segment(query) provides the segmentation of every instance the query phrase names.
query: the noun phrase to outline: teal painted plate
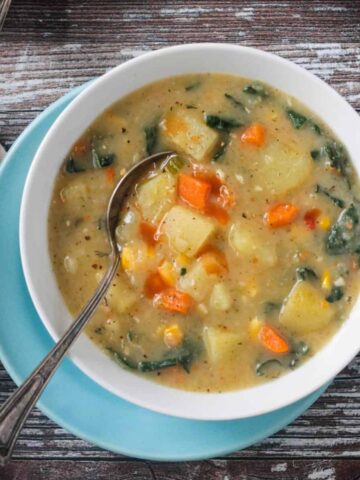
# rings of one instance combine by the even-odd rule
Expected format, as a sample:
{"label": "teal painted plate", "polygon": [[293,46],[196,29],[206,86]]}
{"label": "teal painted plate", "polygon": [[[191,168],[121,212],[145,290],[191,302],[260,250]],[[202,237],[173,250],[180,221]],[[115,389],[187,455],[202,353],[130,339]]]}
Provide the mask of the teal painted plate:
{"label": "teal painted plate", "polygon": [[[287,407],[262,416],[233,421],[195,421],[166,416],[141,408],[121,399],[105,390],[80,371],[70,360],[65,359],[39,401],[38,406],[52,420],[77,436],[108,450],[130,456],[146,459],[169,461],[180,461],[200,459],[224,455],[249,446],[267,437],[284,427],[300,415],[319,397],[326,387]],[[17,384],[21,383],[54,344],[41,321],[33,305],[24,280],[19,253],[18,228],[21,197],[27,173],[35,153],[44,136],[54,121],[62,111],[87,85],[73,90],[46,109],[17,139],[0,168],[0,223],[1,227],[0,244],[0,358],[8,372]]]}

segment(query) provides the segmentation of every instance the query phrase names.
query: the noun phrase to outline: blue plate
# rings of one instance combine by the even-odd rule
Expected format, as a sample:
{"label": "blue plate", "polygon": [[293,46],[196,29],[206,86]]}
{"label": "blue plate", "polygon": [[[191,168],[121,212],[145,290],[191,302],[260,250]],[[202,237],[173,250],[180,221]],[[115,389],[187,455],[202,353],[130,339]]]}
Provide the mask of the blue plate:
{"label": "blue plate", "polygon": [[[325,387],[292,405],[268,414],[243,420],[215,422],[186,420],[163,415],[141,408],[119,398],[105,390],[80,371],[70,360],[65,359],[39,401],[38,406],[51,419],[74,434],[103,448],[130,456],[147,459],[173,461],[202,459],[226,454],[244,448],[269,436],[285,426],[301,414],[321,395]],[[1,227],[0,244],[0,357],[7,370],[16,383],[21,383],[53,345],[53,341],[47,332],[34,308],[23,277],[19,253],[18,232],[19,212],[22,192],[27,173],[35,152],[47,131],[57,117],[86,85],[72,91],[47,108],[19,137],[9,152],[0,169],[0,223]]]}

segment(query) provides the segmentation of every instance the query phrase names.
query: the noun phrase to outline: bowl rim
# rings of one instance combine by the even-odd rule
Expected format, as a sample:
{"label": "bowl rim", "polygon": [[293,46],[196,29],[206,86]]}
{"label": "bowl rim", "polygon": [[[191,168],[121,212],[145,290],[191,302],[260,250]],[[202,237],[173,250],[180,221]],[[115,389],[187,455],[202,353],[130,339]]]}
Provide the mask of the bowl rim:
{"label": "bowl rim", "polygon": [[[330,380],[343,368],[347,365],[360,349],[360,340],[356,341],[355,337],[360,338],[360,326],[356,328],[355,321],[349,322],[360,305],[359,297],[349,317],[325,346],[299,368],[271,382],[267,382],[258,386],[219,394],[188,392],[163,386],[123,370],[121,376],[126,383],[116,386],[93,373],[94,364],[84,362],[78,351],[90,344],[93,349],[99,350],[82,333],[75,346],[71,350],[69,356],[80,369],[96,382],[113,393],[133,403],[160,413],[191,419],[206,420],[226,420],[256,416],[284,407],[312,393]],[[38,175],[39,169],[52,145],[59,141],[60,131],[68,139],[69,133],[65,127],[71,116],[79,114],[81,107],[91,100],[102,87],[132,69],[139,69],[139,73],[143,64],[166,59],[170,60],[182,55],[202,55],[206,53],[252,57],[260,69],[262,62],[283,68],[296,77],[305,78],[310,84],[324,92],[324,96],[331,100],[356,124],[360,127],[360,118],[350,105],[334,90],[326,83],[308,71],[290,61],[271,53],[254,48],[230,44],[212,43],[195,43],[169,47],[149,52],[119,65],[97,79],[84,89],[64,110],[50,128],[40,145],[31,165],[26,181],[21,201],[19,234],[21,261],[27,286],[36,309],[47,330],[55,341],[61,336],[53,324],[39,296],[39,275],[36,270],[32,256],[34,235],[32,224],[31,206],[34,200],[35,191],[40,189]],[[342,351],[341,360],[334,361],[330,353],[334,347]],[[275,395],[273,390],[288,387],[292,386],[291,391],[287,391],[285,396]],[[94,119],[103,112],[108,106],[121,98],[124,94],[116,97],[95,114]],[[328,367],[326,373],[318,374],[316,370],[321,364],[321,360]],[[360,153],[360,140],[352,144],[352,149]],[[138,379],[131,391],[123,390],[132,384],[133,376]],[[340,348],[339,343],[343,336],[347,339],[347,344]],[[111,370],[105,359],[114,364],[106,355],[102,354],[105,364]],[[360,167],[355,161],[354,155],[350,155],[359,173]],[[56,175],[59,170],[61,161],[53,168]],[[305,382],[301,387],[295,385],[297,380]],[[161,78],[176,76],[169,73]],[[160,400],[161,395],[166,396],[166,401]],[[68,150],[73,142],[68,141]],[[153,82],[147,80],[143,85]],[[206,71],[220,72],[215,69]],[[151,385],[149,391],[145,385]]]}

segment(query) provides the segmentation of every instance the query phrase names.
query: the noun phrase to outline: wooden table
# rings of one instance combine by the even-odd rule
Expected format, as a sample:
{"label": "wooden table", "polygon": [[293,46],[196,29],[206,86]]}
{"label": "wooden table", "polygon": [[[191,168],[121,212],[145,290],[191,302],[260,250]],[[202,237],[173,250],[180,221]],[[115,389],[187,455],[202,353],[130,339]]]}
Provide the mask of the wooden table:
{"label": "wooden table", "polygon": [[[328,82],[360,111],[360,0],[328,1],[258,1],[212,0],[179,2],[175,0],[137,1],[94,0],[88,1],[14,0],[0,37],[0,141],[7,149],[24,128],[50,103],[73,87],[99,75],[115,65],[149,50],[180,43],[212,41],[254,46],[283,56],[306,68]],[[202,462],[174,463],[149,462],[128,458],[105,451],[75,437],[53,423],[37,410],[33,412],[22,433],[14,453],[14,460],[0,474],[2,480],[154,479],[259,480],[360,480],[360,360],[359,356],[337,378],[325,394],[300,418],[277,434],[252,447],[225,457]],[[4,401],[15,386],[2,368],[0,372],[0,403]]]}

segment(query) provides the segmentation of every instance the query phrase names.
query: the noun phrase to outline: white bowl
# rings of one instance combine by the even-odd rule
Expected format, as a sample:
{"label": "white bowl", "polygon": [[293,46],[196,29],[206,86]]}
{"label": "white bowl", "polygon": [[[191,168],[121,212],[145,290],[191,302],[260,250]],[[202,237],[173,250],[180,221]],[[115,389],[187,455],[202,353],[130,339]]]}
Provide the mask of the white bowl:
{"label": "white bowl", "polygon": [[[344,99],[324,82],[300,67],[277,56],[254,49],[224,44],[193,44],[167,48],[149,53],[120,65],[99,78],[81,93],[63,112],[50,129],[39,148],[29,171],[22,200],[20,220],[20,243],[22,263],[27,284],[34,304],[44,324],[54,339],[58,340],[72,320],[58,289],[48,253],[47,218],[54,181],[63,160],[71,146],[91,122],[109,106],[121,97],[149,83],[170,76],[200,72],[219,72],[242,76],[266,82],[297,98],[322,118],[345,145],[358,171],[360,167],[360,118]],[[162,413],[191,419],[218,420],[248,417],[266,413],[292,403],[313,392],[331,379],[350,362],[360,349],[359,301],[358,300],[349,317],[325,347],[303,365],[280,378],[252,388],[220,394],[192,393],[161,386],[121,368],[112,361],[83,334],[79,338],[71,350],[70,357],[80,369],[105,388],[117,395],[136,404]]]}

